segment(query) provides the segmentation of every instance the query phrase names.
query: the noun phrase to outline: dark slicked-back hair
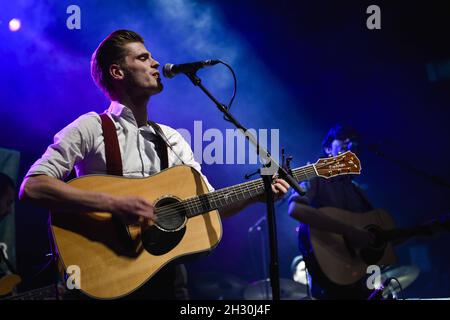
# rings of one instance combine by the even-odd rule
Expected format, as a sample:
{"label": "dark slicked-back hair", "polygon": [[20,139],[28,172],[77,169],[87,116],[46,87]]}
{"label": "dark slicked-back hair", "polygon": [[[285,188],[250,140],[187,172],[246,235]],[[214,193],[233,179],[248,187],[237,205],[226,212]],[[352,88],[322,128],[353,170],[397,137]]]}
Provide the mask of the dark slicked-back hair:
{"label": "dark slicked-back hair", "polygon": [[112,79],[109,73],[109,67],[113,64],[117,64],[121,65],[123,63],[126,52],[124,46],[129,43],[138,42],[144,43],[143,38],[135,32],[128,30],[116,30],[109,35],[104,39],[93,53],[91,61],[91,76],[96,84],[110,99],[114,99],[114,94],[112,84]]}
{"label": "dark slicked-back hair", "polygon": [[340,140],[344,140],[349,139],[354,141],[358,141],[359,139],[359,135],[357,131],[353,127],[346,125],[337,124],[330,128],[322,143],[322,147],[323,149],[332,147],[331,146],[331,144],[335,139]]}

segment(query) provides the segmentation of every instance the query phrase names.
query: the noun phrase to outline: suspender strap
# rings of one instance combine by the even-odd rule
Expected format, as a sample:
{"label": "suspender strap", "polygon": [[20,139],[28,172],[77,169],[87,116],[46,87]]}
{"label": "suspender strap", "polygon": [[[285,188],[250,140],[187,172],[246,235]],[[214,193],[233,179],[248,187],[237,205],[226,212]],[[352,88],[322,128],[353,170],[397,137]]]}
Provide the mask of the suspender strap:
{"label": "suspender strap", "polygon": [[[122,176],[123,174],[122,160],[115,126],[113,122],[107,114],[104,113],[99,115],[102,121],[102,127],[104,139],[107,174],[111,175]],[[168,153],[164,134],[160,126],[153,121],[149,121],[149,123],[156,132],[157,139],[155,145],[156,150],[161,162],[161,170],[168,168]]]}
{"label": "suspender strap", "polygon": [[165,136],[160,126],[156,123],[152,121],[148,121],[149,125],[150,124],[157,134],[157,140],[155,144],[156,150],[161,162],[161,170],[168,168],[168,155],[167,144],[165,140]]}
{"label": "suspender strap", "polygon": [[115,125],[111,119],[107,114],[103,113],[99,115],[102,121],[102,127],[104,139],[105,151],[107,174],[110,175],[123,176],[123,172],[122,161],[118,139]]}

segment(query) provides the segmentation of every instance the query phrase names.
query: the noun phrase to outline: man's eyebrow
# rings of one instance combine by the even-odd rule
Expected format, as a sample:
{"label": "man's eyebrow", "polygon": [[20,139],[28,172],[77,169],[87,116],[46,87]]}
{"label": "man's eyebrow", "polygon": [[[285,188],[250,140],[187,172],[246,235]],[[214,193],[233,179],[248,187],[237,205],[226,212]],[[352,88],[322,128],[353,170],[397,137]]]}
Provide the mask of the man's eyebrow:
{"label": "man's eyebrow", "polygon": [[143,57],[148,58],[150,57],[150,53],[146,52],[142,53],[141,53],[136,56],[136,58],[140,58]]}

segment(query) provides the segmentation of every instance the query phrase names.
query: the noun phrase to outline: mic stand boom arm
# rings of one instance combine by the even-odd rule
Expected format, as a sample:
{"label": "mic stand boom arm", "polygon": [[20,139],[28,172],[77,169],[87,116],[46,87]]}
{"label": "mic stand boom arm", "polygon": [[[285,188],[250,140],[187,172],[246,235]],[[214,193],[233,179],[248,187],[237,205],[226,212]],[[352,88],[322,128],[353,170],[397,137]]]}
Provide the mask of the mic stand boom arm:
{"label": "mic stand boom arm", "polygon": [[195,86],[197,86],[212,100],[217,107],[225,116],[225,118],[232,122],[256,148],[258,154],[261,158],[261,162],[265,165],[260,169],[260,173],[264,182],[266,198],[269,235],[270,259],[270,279],[272,290],[272,294],[273,300],[280,300],[279,270],[278,261],[275,212],[273,194],[271,187],[273,174],[278,173],[279,177],[283,179],[300,195],[304,194],[297,182],[283,167],[281,167],[265,148],[261,147],[255,137],[242,125],[234,117],[223,104],[218,101],[203,85],[200,78],[193,72],[191,73],[185,73]]}

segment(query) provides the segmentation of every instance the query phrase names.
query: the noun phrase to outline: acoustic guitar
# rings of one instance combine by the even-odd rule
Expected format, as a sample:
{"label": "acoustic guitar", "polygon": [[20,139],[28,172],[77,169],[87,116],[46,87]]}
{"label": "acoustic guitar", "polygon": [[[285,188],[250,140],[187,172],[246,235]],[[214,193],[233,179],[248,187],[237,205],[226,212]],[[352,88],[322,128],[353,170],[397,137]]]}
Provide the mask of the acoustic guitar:
{"label": "acoustic guitar", "polygon": [[[147,178],[131,178],[103,175],[90,175],[77,178],[68,182],[72,187],[120,196],[139,196],[144,198],[155,206],[156,223],[147,227],[140,224],[132,225],[123,223],[110,213],[102,212],[89,212],[81,214],[71,214],[51,211],[51,228],[60,259],[66,271],[69,266],[78,266],[80,273],[78,277],[81,292],[93,298],[108,299],[123,297],[134,291],[150,279],[164,266],[176,259],[207,252],[217,246],[222,236],[222,227],[220,218],[217,210],[237,202],[255,197],[264,193],[264,186],[262,178],[211,192],[210,193],[200,174],[194,169],[188,166],[181,165],[167,169]],[[320,159],[314,164],[304,166],[291,171],[294,178],[299,182],[318,176],[326,178],[346,174],[359,174],[361,169],[359,159],[350,151],[332,158]]]}
{"label": "acoustic guitar", "polygon": [[323,231],[310,227],[310,240],[314,255],[321,270],[329,280],[339,285],[350,285],[362,279],[367,275],[367,267],[371,265],[386,266],[396,264],[396,257],[393,248],[395,244],[415,236],[430,236],[439,232],[446,232],[450,231],[450,216],[443,216],[438,220],[433,220],[425,224],[416,227],[399,229],[395,228],[394,221],[392,217],[387,211],[380,209],[373,210],[365,213],[353,213],[349,211],[331,207],[324,207],[319,209],[323,213],[331,218],[361,229],[365,229],[371,232],[375,235],[375,239],[374,243],[367,247],[359,249],[352,248],[343,236],[338,234]]}

